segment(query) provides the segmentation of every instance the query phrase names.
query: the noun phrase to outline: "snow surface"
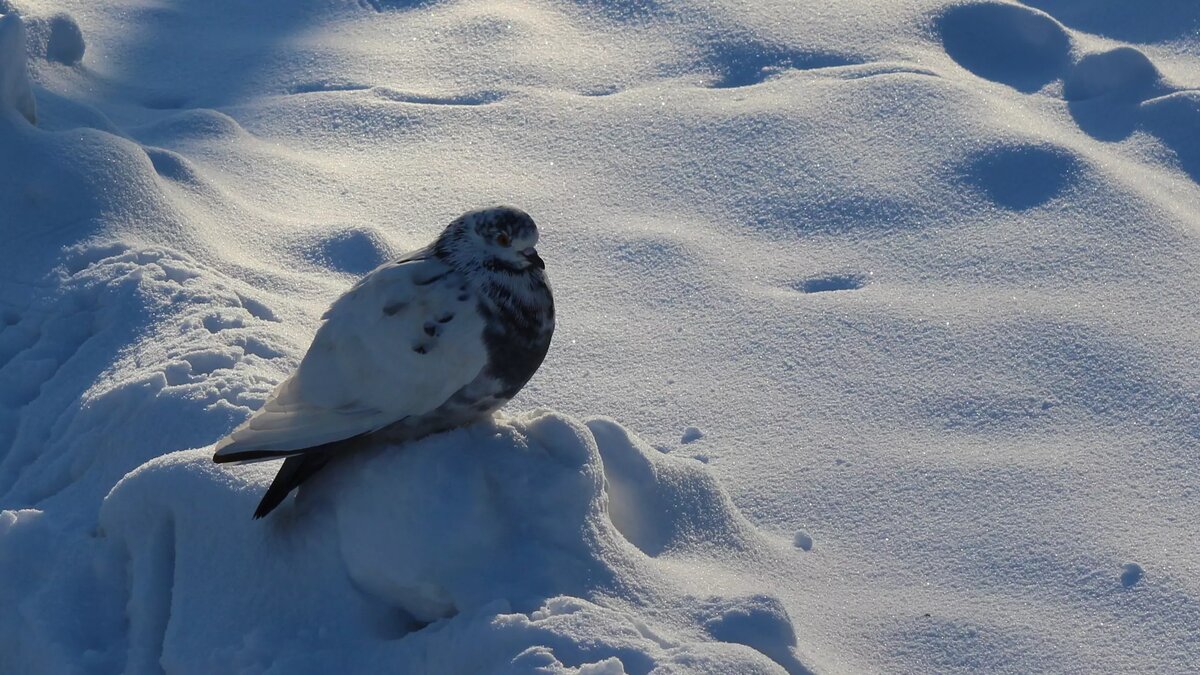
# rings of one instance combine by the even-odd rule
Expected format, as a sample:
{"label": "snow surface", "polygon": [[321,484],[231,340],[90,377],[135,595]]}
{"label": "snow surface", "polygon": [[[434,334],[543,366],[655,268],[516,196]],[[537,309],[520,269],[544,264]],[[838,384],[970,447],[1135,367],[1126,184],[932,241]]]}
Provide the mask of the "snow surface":
{"label": "snow surface", "polygon": [[[0,0],[0,639],[0,673],[576,672],[1188,672],[1200,659],[1200,358],[1200,5],[1184,0],[734,2],[730,0],[631,1],[179,0]],[[327,304],[375,264],[426,242],[459,212],[502,201],[534,215],[558,303],[559,329],[544,368],[496,421],[365,454],[333,467],[265,522],[249,518],[276,465],[213,466],[210,446],[249,414],[300,359]]]}

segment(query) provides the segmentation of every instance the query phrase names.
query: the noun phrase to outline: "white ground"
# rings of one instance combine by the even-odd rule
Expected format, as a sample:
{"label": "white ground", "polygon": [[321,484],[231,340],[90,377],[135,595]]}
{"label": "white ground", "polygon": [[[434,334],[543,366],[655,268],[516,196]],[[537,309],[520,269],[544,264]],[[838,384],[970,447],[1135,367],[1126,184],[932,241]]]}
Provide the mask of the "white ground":
{"label": "white ground", "polygon": [[[886,1],[798,2],[267,0],[0,0],[0,408],[0,672],[534,672],[961,672],[1188,672],[1200,659],[1200,272],[1200,6],[1187,0]],[[345,461],[265,522],[249,517],[275,466],[214,467],[207,448],[248,414],[300,358],[326,305],[356,278],[390,256],[425,243],[459,212],[500,201],[523,207],[537,219],[561,319],[547,363],[499,421]],[[36,111],[30,103],[16,15],[22,16]]]}

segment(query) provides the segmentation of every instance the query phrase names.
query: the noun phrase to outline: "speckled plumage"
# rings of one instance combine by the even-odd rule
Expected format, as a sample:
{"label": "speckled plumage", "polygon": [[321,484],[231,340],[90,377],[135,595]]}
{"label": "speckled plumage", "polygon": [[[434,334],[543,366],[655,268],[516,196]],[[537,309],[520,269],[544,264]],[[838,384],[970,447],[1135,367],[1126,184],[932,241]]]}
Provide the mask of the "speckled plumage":
{"label": "speckled plumage", "polygon": [[433,243],[374,270],[333,303],[297,371],[277,387],[259,411],[217,444],[214,462],[231,462],[287,457],[254,516],[267,515],[293,490],[337,455],[370,442],[401,442],[457,427],[491,414],[516,394],[536,372],[548,351],[554,327],[554,305],[543,263],[534,248],[539,234],[530,216],[512,207],[497,207],[469,212],[452,222]]}

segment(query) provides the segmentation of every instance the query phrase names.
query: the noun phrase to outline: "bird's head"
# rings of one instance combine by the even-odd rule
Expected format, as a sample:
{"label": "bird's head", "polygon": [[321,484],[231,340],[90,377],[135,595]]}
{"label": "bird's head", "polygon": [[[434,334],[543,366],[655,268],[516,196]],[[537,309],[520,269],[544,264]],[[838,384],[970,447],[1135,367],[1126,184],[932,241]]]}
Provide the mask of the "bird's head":
{"label": "bird's head", "polygon": [[438,242],[438,250],[457,267],[473,265],[481,266],[493,272],[516,274],[545,269],[545,265],[535,249],[538,239],[538,230],[532,218],[522,210],[507,206],[497,206],[468,212],[456,219],[446,228]]}

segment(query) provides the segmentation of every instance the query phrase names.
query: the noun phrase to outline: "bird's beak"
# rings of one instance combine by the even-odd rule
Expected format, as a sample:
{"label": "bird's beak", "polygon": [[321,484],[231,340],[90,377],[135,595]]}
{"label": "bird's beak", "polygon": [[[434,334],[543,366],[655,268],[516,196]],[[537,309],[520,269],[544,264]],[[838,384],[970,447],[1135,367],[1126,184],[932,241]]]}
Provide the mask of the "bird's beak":
{"label": "bird's beak", "polygon": [[529,262],[531,266],[533,266],[543,270],[545,269],[545,264],[533,247],[529,247],[521,252]]}

